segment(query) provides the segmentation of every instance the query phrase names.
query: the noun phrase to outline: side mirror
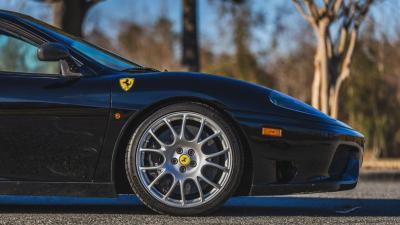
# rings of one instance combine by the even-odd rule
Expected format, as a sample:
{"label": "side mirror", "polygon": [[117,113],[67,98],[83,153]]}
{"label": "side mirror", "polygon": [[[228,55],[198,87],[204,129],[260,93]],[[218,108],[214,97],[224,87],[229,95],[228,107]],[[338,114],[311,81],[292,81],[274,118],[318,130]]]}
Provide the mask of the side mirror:
{"label": "side mirror", "polygon": [[42,44],[38,49],[37,52],[37,56],[39,60],[44,61],[56,61],[64,59],[67,59],[70,55],[68,48],[63,45],[59,43],[51,42],[50,42]]}

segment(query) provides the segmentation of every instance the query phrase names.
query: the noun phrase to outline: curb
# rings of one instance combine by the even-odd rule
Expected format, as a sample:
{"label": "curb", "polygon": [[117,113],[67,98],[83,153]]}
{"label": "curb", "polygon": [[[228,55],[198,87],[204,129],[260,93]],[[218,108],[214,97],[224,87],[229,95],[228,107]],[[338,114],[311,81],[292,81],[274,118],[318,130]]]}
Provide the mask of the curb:
{"label": "curb", "polygon": [[400,181],[400,171],[370,171],[366,170],[368,171],[361,171],[359,179],[362,181]]}

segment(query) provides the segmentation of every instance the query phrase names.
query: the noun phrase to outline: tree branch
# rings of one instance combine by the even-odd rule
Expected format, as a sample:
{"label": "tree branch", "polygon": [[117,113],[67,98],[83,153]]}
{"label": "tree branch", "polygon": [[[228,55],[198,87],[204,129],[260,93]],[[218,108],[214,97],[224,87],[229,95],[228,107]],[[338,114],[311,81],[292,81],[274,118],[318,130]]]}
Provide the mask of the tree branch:
{"label": "tree branch", "polygon": [[343,25],[340,29],[340,33],[338,37],[337,45],[336,49],[336,53],[338,57],[342,56],[345,50],[347,38],[348,38],[348,31]]}
{"label": "tree branch", "polygon": [[303,4],[304,3],[299,0],[292,0],[297,10],[303,18],[307,21],[308,21],[315,29],[317,25],[317,21],[311,15],[307,14],[305,8]]}
{"label": "tree branch", "polygon": [[317,7],[313,1],[314,0],[305,0],[305,4],[307,7],[312,17],[317,21],[320,19],[320,15],[319,11]]}
{"label": "tree branch", "polygon": [[358,16],[355,19],[355,26],[359,27],[362,22],[365,18],[367,14],[369,11],[369,9],[374,0],[366,0],[364,4],[358,7],[360,7],[360,8]]}
{"label": "tree branch", "polygon": [[340,17],[340,10],[342,9],[343,5],[343,0],[336,0],[334,4],[333,3],[333,7],[332,11],[333,15],[335,18],[335,19]]}

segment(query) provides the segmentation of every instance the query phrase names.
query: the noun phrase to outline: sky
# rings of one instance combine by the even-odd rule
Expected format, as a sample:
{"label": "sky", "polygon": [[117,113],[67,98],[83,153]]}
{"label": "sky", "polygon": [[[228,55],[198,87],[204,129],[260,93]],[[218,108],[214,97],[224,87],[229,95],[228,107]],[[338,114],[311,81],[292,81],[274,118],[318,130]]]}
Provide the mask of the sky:
{"label": "sky", "polygon": [[[173,23],[173,30],[179,33],[182,27],[181,0],[103,0],[90,10],[85,23],[85,31],[88,32],[95,27],[99,28],[113,40],[119,32],[119,21],[132,21],[142,24],[150,24],[155,21],[161,16],[167,16]],[[275,23],[283,4],[291,5],[285,8],[291,12],[282,20],[289,30],[280,36],[281,42],[285,44],[279,47],[284,51],[290,52],[291,49],[296,48],[290,40],[299,35],[299,24],[305,24],[302,19],[295,10],[290,0],[251,0],[251,11],[261,12],[265,17],[266,23],[262,26],[258,26],[254,31],[254,37],[251,41],[250,47],[253,52],[261,52],[268,48],[271,43],[271,34],[274,28],[273,23]],[[220,53],[233,51],[230,34],[221,36],[221,32],[226,28],[221,21],[216,7],[212,2],[221,0],[198,0],[199,15],[200,39],[201,44],[212,45],[214,52]],[[382,31],[390,36],[394,36],[394,27],[399,26],[400,4],[400,0],[386,0],[374,7],[372,12]],[[42,3],[38,0],[0,0],[0,8],[3,9],[25,13],[49,23],[52,23],[52,18],[51,7],[47,4]]]}

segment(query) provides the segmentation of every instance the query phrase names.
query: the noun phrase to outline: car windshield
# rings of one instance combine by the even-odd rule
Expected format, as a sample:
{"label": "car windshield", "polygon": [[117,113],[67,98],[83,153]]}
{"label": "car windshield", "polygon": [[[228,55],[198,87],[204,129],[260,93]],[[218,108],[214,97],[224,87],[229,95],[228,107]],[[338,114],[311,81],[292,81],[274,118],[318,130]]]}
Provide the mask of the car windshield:
{"label": "car windshield", "polygon": [[105,66],[115,70],[121,71],[133,69],[142,68],[142,66],[127,60],[117,55],[106,50],[89,43],[77,37],[70,35],[66,33],[60,29],[38,20],[24,15],[19,16],[24,19],[29,24],[47,33],[51,33],[51,35],[57,37],[57,39],[61,40],[75,50],[84,55]]}
{"label": "car windshield", "polygon": [[111,68],[115,70],[121,71],[130,69],[140,67],[139,65],[124,59],[121,57],[91,44],[86,42],[77,40],[73,40],[70,44],[70,47],[85,55],[101,64]]}

